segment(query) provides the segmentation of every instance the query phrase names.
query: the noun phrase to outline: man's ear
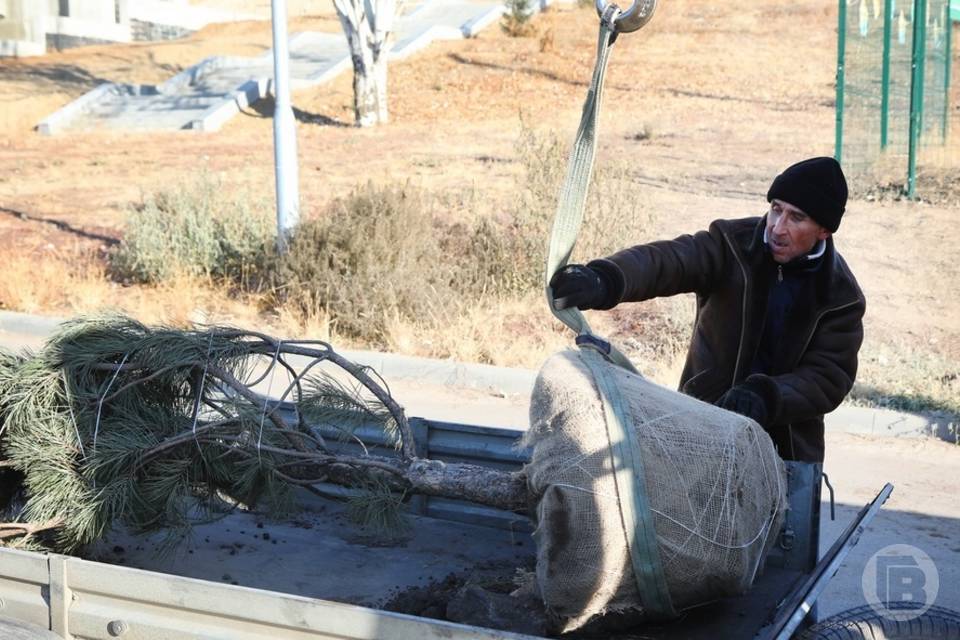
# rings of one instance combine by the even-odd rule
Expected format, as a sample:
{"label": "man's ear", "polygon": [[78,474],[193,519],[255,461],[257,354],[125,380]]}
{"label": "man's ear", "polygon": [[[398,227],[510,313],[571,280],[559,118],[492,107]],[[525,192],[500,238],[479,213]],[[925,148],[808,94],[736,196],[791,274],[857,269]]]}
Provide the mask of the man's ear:
{"label": "man's ear", "polygon": [[829,230],[821,226],[818,232],[817,237],[819,241],[825,240],[833,234]]}

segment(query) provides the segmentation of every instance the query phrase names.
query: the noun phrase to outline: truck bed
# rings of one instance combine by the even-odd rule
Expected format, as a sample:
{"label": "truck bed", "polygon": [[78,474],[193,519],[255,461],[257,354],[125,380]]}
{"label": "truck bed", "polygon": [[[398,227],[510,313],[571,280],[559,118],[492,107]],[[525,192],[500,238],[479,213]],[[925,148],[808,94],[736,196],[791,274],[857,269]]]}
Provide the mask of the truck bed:
{"label": "truck bed", "polygon": [[[522,638],[527,636],[376,610],[400,591],[436,584],[450,574],[507,577],[532,566],[535,551],[531,536],[532,523],[520,516],[450,500],[416,498],[410,502],[409,530],[391,540],[375,536],[348,522],[343,503],[303,492],[302,511],[292,518],[273,522],[254,512],[236,510],[215,521],[194,527],[191,537],[164,555],[161,536],[141,537],[117,530],[93,549],[89,560],[0,549],[0,614],[53,630],[62,637],[102,639],[117,637],[117,628],[124,629],[123,637],[147,640],[290,638],[375,638],[383,640],[433,638]],[[753,589],[745,595],[700,607],[669,623],[636,625],[624,619],[621,631],[613,636],[608,628],[596,636],[587,628],[573,638],[754,638],[775,612],[777,606],[811,568],[817,549],[810,509],[819,504],[819,468],[788,464],[790,504],[786,525],[791,543],[775,549]],[[516,447],[517,431],[411,419],[421,453],[427,457],[517,469],[528,455]],[[376,446],[378,434],[370,432],[365,444]]]}
{"label": "truck bed", "polygon": [[293,518],[273,521],[254,513],[237,511],[213,523],[196,526],[189,538],[165,555],[162,535],[143,537],[120,532],[111,535],[97,547],[91,559],[145,570],[358,605],[380,607],[400,590],[441,581],[451,573],[514,574],[514,568],[533,567],[535,549],[529,531],[518,531],[408,514],[409,530],[391,538],[363,530],[348,519],[344,504],[305,493],[301,502],[304,510]]}

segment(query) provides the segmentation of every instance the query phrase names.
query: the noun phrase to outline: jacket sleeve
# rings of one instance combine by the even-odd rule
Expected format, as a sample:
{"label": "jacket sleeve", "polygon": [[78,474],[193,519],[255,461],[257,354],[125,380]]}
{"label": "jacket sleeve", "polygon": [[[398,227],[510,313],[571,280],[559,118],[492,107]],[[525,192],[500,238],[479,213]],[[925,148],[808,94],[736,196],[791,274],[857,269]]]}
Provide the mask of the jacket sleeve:
{"label": "jacket sleeve", "polygon": [[691,292],[709,292],[723,276],[729,253],[726,240],[716,222],[706,231],[700,231],[693,235],[684,235],[672,240],[639,245],[623,250],[607,258],[592,262],[591,266],[598,262],[610,268],[618,269],[622,276],[623,287],[615,303],[640,301],[658,297]]}
{"label": "jacket sleeve", "polygon": [[788,373],[772,377],[780,390],[780,401],[778,414],[771,422],[778,424],[792,423],[822,416],[836,409],[852,388],[856,376],[858,364],[858,352],[863,340],[862,318],[865,311],[865,301],[861,298],[856,302],[841,310],[829,312],[822,318],[811,337],[809,345],[796,368]]}

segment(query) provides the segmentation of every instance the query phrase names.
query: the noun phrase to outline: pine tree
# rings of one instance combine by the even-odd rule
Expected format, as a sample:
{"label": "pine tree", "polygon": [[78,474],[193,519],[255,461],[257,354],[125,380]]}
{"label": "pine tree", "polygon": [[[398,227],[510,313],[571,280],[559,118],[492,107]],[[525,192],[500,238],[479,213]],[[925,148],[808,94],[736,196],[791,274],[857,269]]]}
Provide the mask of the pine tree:
{"label": "pine tree", "polygon": [[[101,537],[118,522],[138,531],[168,530],[173,541],[197,520],[204,520],[240,504],[277,514],[294,509],[294,488],[328,481],[361,490],[370,497],[357,503],[379,513],[375,519],[393,522],[383,508],[408,493],[453,497],[518,511],[528,507],[523,475],[419,458],[408,419],[375,372],[341,357],[326,342],[283,341],[261,333],[221,327],[198,330],[151,328],[123,316],[78,319],[65,325],[37,354],[0,357],[0,469],[16,471],[23,500],[9,500],[0,523],[0,544],[70,552]],[[329,438],[353,439],[357,426],[376,424],[395,451],[364,450],[361,454],[347,454]],[[277,398],[263,396],[255,389],[281,376],[286,381]],[[341,373],[321,372],[321,362]]]}

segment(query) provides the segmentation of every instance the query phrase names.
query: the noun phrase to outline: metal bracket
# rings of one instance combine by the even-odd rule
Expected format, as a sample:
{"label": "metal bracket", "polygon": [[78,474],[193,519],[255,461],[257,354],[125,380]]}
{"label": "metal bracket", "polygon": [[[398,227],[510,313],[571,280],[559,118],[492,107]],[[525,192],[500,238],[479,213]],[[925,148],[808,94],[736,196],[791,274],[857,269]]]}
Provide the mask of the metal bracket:
{"label": "metal bracket", "polygon": [[861,534],[876,515],[893,490],[893,486],[888,482],[872,501],[864,507],[841,535],[807,578],[797,586],[781,607],[773,623],[757,636],[759,640],[789,640],[813,606],[829,581],[837,571],[851,550],[858,542]]}
{"label": "metal bracket", "polygon": [[580,348],[587,347],[592,348],[598,351],[606,357],[610,356],[612,349],[611,344],[607,341],[592,334],[585,333],[577,336],[576,335],[575,342]]}
{"label": "metal bracket", "polygon": [[830,482],[827,474],[824,471],[822,474],[823,481],[827,487],[830,495],[830,517],[831,521],[835,521],[835,509],[834,490]]}
{"label": "metal bracket", "polygon": [[[638,30],[647,24],[652,17],[657,5],[657,0],[635,0],[627,11],[623,12],[613,20],[615,33],[628,33]],[[615,6],[605,0],[596,0],[596,9],[599,16],[603,19],[608,6]]]}
{"label": "metal bracket", "polygon": [[781,548],[788,551],[793,549],[795,540],[795,532],[791,529],[784,529],[781,534],[779,544]]}
{"label": "metal bracket", "polygon": [[48,577],[49,583],[49,595],[50,629],[59,636],[68,640],[73,638],[69,630],[69,608],[74,597],[68,584],[68,566],[69,558],[63,555],[49,554],[48,559],[49,573]]}

